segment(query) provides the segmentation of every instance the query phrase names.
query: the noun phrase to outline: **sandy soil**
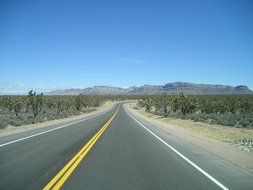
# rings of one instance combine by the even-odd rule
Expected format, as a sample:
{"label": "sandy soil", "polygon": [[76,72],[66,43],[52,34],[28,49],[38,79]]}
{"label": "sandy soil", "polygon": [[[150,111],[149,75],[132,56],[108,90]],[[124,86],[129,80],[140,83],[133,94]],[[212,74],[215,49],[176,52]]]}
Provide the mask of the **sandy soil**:
{"label": "sandy soil", "polygon": [[246,130],[216,125],[212,125],[196,122],[186,120],[174,119],[163,118],[153,114],[147,113],[143,110],[136,107],[136,103],[130,103],[132,104],[127,104],[127,108],[133,113],[142,118],[143,118],[164,130],[165,131],[173,134],[187,141],[216,155],[232,163],[244,168],[248,169],[253,172],[253,153],[241,150],[234,147],[230,144],[224,142],[223,140],[230,140],[247,136],[252,136],[253,133],[252,130]]}
{"label": "sandy soil", "polygon": [[74,115],[66,118],[54,120],[48,121],[41,123],[32,124],[19,126],[18,127],[12,126],[8,126],[7,128],[0,130],[0,137],[7,136],[13,134],[21,133],[22,132],[29,131],[40,128],[47,127],[52,125],[59,124],[85,118],[98,113],[104,111],[109,108],[113,106],[116,102],[112,102],[108,101],[109,102],[106,102],[101,106],[97,108],[93,111],[84,113],[79,115]]}

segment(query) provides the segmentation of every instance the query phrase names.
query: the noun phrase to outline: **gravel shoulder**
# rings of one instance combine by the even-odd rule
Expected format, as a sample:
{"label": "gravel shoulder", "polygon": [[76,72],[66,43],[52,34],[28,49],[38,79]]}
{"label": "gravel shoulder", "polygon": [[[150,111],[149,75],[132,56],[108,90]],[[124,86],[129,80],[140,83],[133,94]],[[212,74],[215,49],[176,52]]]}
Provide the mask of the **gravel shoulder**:
{"label": "gravel shoulder", "polygon": [[108,109],[117,103],[115,102],[107,101],[109,102],[106,102],[101,106],[92,111],[88,112],[78,115],[74,115],[66,118],[53,120],[47,121],[45,122],[32,124],[19,126],[18,127],[14,126],[8,126],[7,128],[3,129],[0,130],[0,137],[2,137],[6,136],[20,133],[37,129],[47,127],[53,125],[69,122],[85,118],[90,116],[104,111]]}
{"label": "gravel shoulder", "polygon": [[153,114],[147,113],[142,109],[137,108],[135,103],[126,104],[127,109],[132,113],[142,118],[160,128],[165,132],[170,133],[179,137],[192,144],[208,151],[215,155],[232,163],[241,167],[249,170],[253,173],[253,152],[243,150],[237,147],[235,147],[230,143],[225,143],[229,140],[232,140],[244,137],[253,137],[253,130],[248,129],[244,129],[234,128],[224,126],[212,125],[186,120],[163,118],[159,116]]}

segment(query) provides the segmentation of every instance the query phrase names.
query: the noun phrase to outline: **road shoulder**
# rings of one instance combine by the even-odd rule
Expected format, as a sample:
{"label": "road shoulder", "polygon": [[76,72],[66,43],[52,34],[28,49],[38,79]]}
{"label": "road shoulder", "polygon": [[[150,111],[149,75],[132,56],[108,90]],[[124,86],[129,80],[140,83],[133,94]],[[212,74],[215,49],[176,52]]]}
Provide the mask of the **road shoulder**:
{"label": "road shoulder", "polygon": [[225,143],[219,140],[201,135],[202,134],[195,133],[190,130],[185,129],[185,128],[170,124],[167,123],[157,117],[156,118],[152,117],[151,118],[149,113],[149,115],[145,114],[140,110],[133,109],[133,103],[131,104],[125,104],[128,111],[136,116],[145,120],[152,124],[161,129],[166,133],[169,133],[179,137],[184,140],[196,146],[206,150],[217,156],[234,164],[241,167],[249,170],[253,173],[253,153],[234,148],[232,145]]}

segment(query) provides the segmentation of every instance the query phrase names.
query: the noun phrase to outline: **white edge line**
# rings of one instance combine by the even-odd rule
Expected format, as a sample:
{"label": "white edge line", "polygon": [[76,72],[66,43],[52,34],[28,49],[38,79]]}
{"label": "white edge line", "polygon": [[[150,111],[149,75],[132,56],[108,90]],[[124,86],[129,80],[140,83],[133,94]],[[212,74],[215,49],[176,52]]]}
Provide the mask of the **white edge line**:
{"label": "white edge line", "polygon": [[79,123],[86,120],[96,117],[105,113],[111,110],[115,107],[115,103],[113,106],[107,109],[100,113],[95,114],[91,116],[74,122],[64,125],[48,130],[41,132],[31,135],[18,139],[2,144],[0,144],[0,147],[3,147],[8,145],[11,144],[21,141],[32,138],[33,137],[35,137],[46,133],[60,129],[74,124]]}
{"label": "white edge line", "polygon": [[195,168],[208,178],[212,181],[222,189],[225,190],[230,190],[221,183],[209,174],[203,170],[203,169],[198,166],[193,162],[186,157],[182,154],[179,152],[174,148],[163,140],[158,136],[150,130],[147,128],[141,123],[130,114],[125,107],[125,105],[124,104],[124,109],[129,116],[141,126],[150,133],[154,136],[164,144],[172,150],[182,158]]}

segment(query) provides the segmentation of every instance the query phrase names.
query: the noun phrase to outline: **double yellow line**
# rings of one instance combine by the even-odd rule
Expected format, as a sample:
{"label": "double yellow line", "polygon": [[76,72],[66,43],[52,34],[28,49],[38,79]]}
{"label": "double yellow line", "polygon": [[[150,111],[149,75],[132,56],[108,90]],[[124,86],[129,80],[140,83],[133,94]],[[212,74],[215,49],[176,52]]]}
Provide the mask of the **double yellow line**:
{"label": "double yellow line", "polygon": [[45,190],[56,190],[60,189],[65,182],[73,172],[76,168],[78,165],[86,155],[96,142],[108,127],[109,126],[116,115],[119,109],[119,106],[114,114],[104,125],[94,136],[90,139],[78,153],[67,163],[53,179],[42,189]]}

